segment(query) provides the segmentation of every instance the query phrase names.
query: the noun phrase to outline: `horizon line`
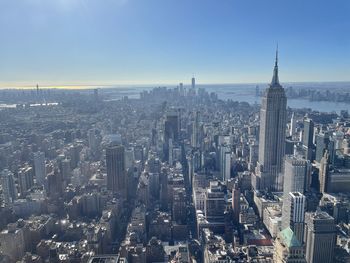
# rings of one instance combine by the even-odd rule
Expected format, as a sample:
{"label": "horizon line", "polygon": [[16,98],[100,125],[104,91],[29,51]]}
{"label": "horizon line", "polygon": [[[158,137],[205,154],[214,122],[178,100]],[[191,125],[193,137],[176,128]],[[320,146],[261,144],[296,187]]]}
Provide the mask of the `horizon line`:
{"label": "horizon line", "polygon": [[[111,84],[105,83],[95,84],[91,83],[87,84],[45,84],[41,85],[38,83],[33,85],[29,84],[0,84],[0,90],[21,89],[36,89],[38,84],[38,88],[47,89],[81,89],[96,88],[113,87],[117,88],[128,87],[165,87],[170,86],[172,87],[177,86],[181,83],[185,86],[191,86],[190,81],[188,84],[183,82],[179,82],[175,83],[173,82],[165,83],[167,82],[153,83],[139,83],[133,83],[135,84],[127,83]],[[200,83],[196,83],[196,86],[221,85],[268,85],[270,82],[204,82]],[[335,81],[329,80],[331,81],[285,81],[280,83],[285,84],[291,84],[324,83],[349,83],[350,85],[350,80],[345,80]]]}

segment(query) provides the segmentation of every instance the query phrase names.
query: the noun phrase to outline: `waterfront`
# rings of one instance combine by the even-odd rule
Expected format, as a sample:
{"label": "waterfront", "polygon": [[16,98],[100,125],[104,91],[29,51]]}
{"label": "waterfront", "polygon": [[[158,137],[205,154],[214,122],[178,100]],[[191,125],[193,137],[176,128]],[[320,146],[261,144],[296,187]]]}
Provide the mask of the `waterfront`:
{"label": "waterfront", "polygon": [[[219,98],[225,100],[231,99],[232,101],[246,102],[250,104],[260,104],[262,98],[256,95],[256,87],[259,87],[260,92],[263,92],[267,85],[268,84],[208,84],[204,85],[198,84],[197,88],[203,88],[210,93],[211,92],[217,93]],[[342,110],[350,110],[350,103],[327,101],[311,101],[307,99],[296,98],[296,99],[288,98],[287,102],[289,107],[298,109],[305,108],[309,108],[316,111],[325,112],[330,112],[334,111],[338,113]],[[140,98],[140,93],[144,90],[150,91],[154,86],[143,86],[127,86],[123,87],[119,86],[94,86],[93,88],[98,88],[102,97],[107,98],[106,101],[118,100],[125,96],[129,98]],[[286,88],[292,87],[296,89],[313,89],[323,91],[327,89],[339,91],[350,91],[350,82],[330,83],[286,83],[282,86]],[[91,92],[93,86],[80,86],[78,90],[68,89],[66,91],[83,93],[87,93]],[[7,103],[4,101],[0,101],[0,108],[14,108],[16,105],[12,103]],[[50,89],[50,87],[42,87],[44,91]],[[168,85],[167,87],[172,88],[177,87],[173,85]],[[58,92],[62,89],[52,89]],[[187,89],[190,87],[185,85],[183,86]]]}

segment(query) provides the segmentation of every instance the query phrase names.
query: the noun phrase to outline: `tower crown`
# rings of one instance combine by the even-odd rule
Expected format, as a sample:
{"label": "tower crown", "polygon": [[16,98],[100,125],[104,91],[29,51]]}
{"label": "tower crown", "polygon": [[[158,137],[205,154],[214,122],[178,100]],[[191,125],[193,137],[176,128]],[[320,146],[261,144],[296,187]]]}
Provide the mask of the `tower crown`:
{"label": "tower crown", "polygon": [[275,61],[275,65],[274,67],[272,80],[270,86],[273,87],[279,87],[281,86],[279,82],[278,71],[278,47],[277,45],[276,54]]}

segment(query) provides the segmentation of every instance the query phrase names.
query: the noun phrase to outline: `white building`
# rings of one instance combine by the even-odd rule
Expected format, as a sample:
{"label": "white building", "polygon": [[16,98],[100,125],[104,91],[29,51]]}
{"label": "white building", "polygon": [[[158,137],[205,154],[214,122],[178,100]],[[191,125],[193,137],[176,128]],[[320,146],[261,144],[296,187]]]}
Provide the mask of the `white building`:
{"label": "white building", "polygon": [[230,147],[226,146],[221,146],[220,149],[220,176],[222,181],[226,181],[230,179],[231,175],[231,151]]}
{"label": "white building", "polygon": [[290,192],[285,198],[283,205],[282,225],[282,229],[290,228],[293,232],[298,240],[301,242],[303,241],[304,231],[304,221],[305,215],[306,199],[304,195],[299,192]]}

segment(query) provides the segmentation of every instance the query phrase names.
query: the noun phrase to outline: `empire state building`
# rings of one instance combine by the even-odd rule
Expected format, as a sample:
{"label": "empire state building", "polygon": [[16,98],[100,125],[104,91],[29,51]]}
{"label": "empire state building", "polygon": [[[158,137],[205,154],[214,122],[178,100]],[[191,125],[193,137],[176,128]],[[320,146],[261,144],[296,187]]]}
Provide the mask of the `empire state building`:
{"label": "empire state building", "polygon": [[284,89],[279,83],[278,70],[278,51],[276,51],[276,57],[272,80],[263,97],[260,114],[259,154],[259,156],[253,183],[255,189],[260,190],[279,191],[283,191],[283,180],[282,171],[285,152],[285,140],[286,118],[286,108],[287,100]]}

